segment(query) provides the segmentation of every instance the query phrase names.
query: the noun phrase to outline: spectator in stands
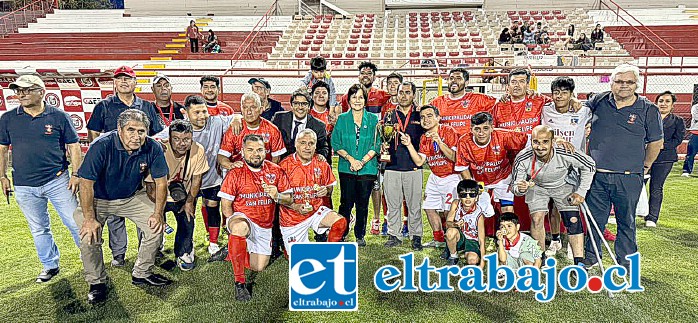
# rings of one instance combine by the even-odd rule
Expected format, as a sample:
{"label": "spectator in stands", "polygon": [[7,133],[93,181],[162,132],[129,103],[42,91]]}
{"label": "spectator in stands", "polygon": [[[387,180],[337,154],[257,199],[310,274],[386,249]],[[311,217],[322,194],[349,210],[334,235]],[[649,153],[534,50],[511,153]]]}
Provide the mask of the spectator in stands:
{"label": "spectator in stands", "polygon": [[199,30],[198,26],[196,26],[195,20],[191,20],[189,25],[186,30],[186,34],[189,39],[191,51],[193,53],[198,53],[199,51],[199,38],[201,38],[202,37]]}
{"label": "spectator in stands", "polygon": [[269,82],[263,78],[251,78],[247,81],[251,86],[253,92],[257,94],[261,98],[262,110],[261,117],[265,119],[270,121],[275,114],[280,111],[284,111],[279,101],[269,98],[271,87]]}
{"label": "spectator in stands", "polygon": [[688,130],[691,134],[688,144],[687,149],[687,153],[684,162],[683,168],[683,172],[681,176],[686,177],[690,177],[694,166],[694,162],[695,156],[698,152],[698,104],[696,104],[691,107],[691,118],[690,125]]}
{"label": "spectator in stands", "polygon": [[[214,116],[220,115],[225,116],[231,115],[235,112],[229,105],[223,102],[218,100],[218,96],[220,91],[220,82],[219,78],[211,75],[205,75],[200,78],[201,93],[205,100],[208,109],[209,115]],[[237,111],[240,112],[239,108]]]}
{"label": "spectator in stands", "polygon": [[218,38],[213,31],[213,30],[209,29],[205,47],[204,48],[204,52],[217,53],[221,52]]}
{"label": "spectator in stands", "polygon": [[539,43],[537,44],[549,44],[550,42],[550,38],[547,29],[547,27],[546,26],[540,34],[537,42]]}
{"label": "spectator in stands", "polygon": [[494,58],[490,58],[484,65],[484,67],[482,71],[483,75],[482,80],[483,83],[490,83],[492,79],[496,76],[487,76],[487,73],[488,74],[496,73],[496,69],[491,68],[495,66],[495,63]]}
{"label": "spectator in stands", "polygon": [[174,119],[184,119],[182,112],[184,110],[184,106],[172,100],[172,87],[169,78],[163,74],[157,74],[152,81],[152,91],[155,97],[154,106],[167,127]]}
{"label": "spectator in stands", "polygon": [[596,43],[603,42],[604,40],[604,34],[600,24],[597,24],[595,28],[592,32],[591,35],[591,40],[593,46],[594,44],[594,47]]}
{"label": "spectator in stands", "polygon": [[535,35],[533,31],[531,31],[531,27],[524,27],[523,32],[523,43],[526,44],[535,44]]}
{"label": "spectator in stands", "polygon": [[567,34],[569,38],[574,38],[575,28],[574,24],[570,24],[567,31]]}
{"label": "spectator in stands", "polygon": [[585,33],[581,33],[579,39],[577,39],[575,49],[580,49],[584,51],[588,51],[588,50],[592,49],[592,44],[590,40],[586,35]]}
{"label": "spectator in stands", "polygon": [[682,118],[672,113],[676,101],[676,97],[671,91],[666,91],[656,96],[655,103],[658,107],[662,119],[664,136],[664,145],[657,158],[652,165],[650,170],[649,199],[649,213],[645,218],[646,222],[645,227],[656,227],[661,207],[663,196],[663,187],[666,179],[671,170],[673,165],[678,159],[676,149],[682,142],[685,132],[685,125]]}
{"label": "spectator in stands", "polygon": [[329,73],[326,71],[327,65],[325,58],[318,56],[310,59],[310,70],[300,82],[300,87],[309,92],[315,84],[322,81],[329,87],[329,106],[333,106],[337,105],[336,93],[333,81]]}
{"label": "spectator in stands", "polygon": [[517,26],[511,30],[512,39],[512,43],[517,44],[523,43],[523,36],[521,28],[520,28]]}
{"label": "spectator in stands", "polygon": [[505,27],[500,33],[498,43],[501,44],[510,44],[512,40],[511,34],[509,33],[510,29]]}

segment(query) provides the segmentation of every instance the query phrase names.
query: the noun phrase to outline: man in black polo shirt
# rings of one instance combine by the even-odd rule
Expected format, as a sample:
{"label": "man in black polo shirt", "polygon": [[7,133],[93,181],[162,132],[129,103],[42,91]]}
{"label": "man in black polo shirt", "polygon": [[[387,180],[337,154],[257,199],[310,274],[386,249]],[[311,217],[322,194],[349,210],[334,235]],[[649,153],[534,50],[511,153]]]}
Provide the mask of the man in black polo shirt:
{"label": "man in black polo shirt", "polygon": [[388,240],[385,244],[386,247],[393,247],[401,244],[400,236],[402,220],[401,213],[403,198],[407,206],[408,235],[412,238],[412,249],[417,250],[422,250],[421,238],[423,231],[421,212],[422,190],[423,178],[421,166],[417,166],[411,158],[408,146],[419,147],[419,143],[424,130],[421,126],[419,112],[414,103],[416,87],[412,82],[403,82],[400,86],[398,92],[398,107],[384,116],[383,122],[387,124],[393,124],[397,132],[395,139],[382,145],[387,147],[391,158],[390,162],[386,163],[384,177],[383,188],[387,206]]}
{"label": "man in black polo shirt", "polygon": [[[146,136],[150,121],[146,114],[137,109],[128,109],[118,117],[118,129],[96,140],[89,149],[78,172],[80,179],[80,206],[74,213],[75,221],[80,228],[81,247],[80,247],[86,280],[90,285],[88,301],[94,304],[105,300],[107,295],[107,277],[104,265],[102,250],[102,227],[109,217],[130,218],[143,233],[143,238],[132,274],[132,282],[136,285],[162,286],[169,284],[170,280],[160,275],[152,273],[156,254],[160,246],[164,227],[163,212],[167,196],[167,181],[168,169],[161,145],[153,139]],[[155,204],[149,199],[143,186],[143,180],[149,175],[153,178],[155,185]]]}
{"label": "man in black polo shirt", "polygon": [[271,87],[269,82],[263,78],[251,78],[247,81],[251,86],[252,91],[260,97],[262,106],[262,110],[261,117],[265,119],[270,121],[277,112],[284,111],[282,107],[280,102],[269,97],[270,93]]}
{"label": "man in black polo shirt", "polygon": [[[127,66],[121,66],[115,70],[114,75],[115,95],[101,101],[96,105],[87,125],[88,131],[88,140],[92,141],[101,134],[117,129],[117,119],[121,113],[128,109],[136,109],[145,113],[150,121],[150,125],[146,135],[151,136],[158,133],[164,129],[163,123],[154,105],[150,102],[143,100],[135,95],[136,79],[136,75],[133,69]],[[127,237],[124,218],[112,217],[106,222],[109,229],[109,246],[112,251],[113,260],[112,265],[118,267],[124,266],[125,262],[125,255],[127,247]]]}
{"label": "man in black polo shirt", "polygon": [[155,101],[153,103],[158,113],[166,126],[169,126],[172,121],[176,119],[184,119],[183,115],[181,111],[184,110],[184,106],[172,100],[172,86],[169,77],[163,74],[158,73],[152,80],[152,91],[155,97]]}
{"label": "man in black polo shirt", "polygon": [[[73,237],[75,244],[79,245],[78,227],[71,216],[77,206],[77,201],[74,194],[77,190],[79,181],[75,174],[81,163],[82,156],[77,133],[73,126],[71,119],[66,113],[44,103],[45,87],[43,82],[39,77],[31,75],[23,75],[9,86],[17,95],[21,105],[17,108],[7,112],[0,117],[0,181],[3,193],[9,198],[11,187],[7,174],[7,159],[9,144],[13,147],[12,161],[16,200],[28,223],[39,259],[44,268],[35,281],[38,283],[47,282],[59,272],[59,252],[51,231],[47,202],[50,201]],[[73,168],[73,177],[68,174],[67,149]]]}
{"label": "man in black polo shirt", "polygon": [[[637,252],[635,221],[635,213],[643,183],[643,174],[646,174],[663,146],[663,129],[658,108],[644,97],[638,96],[635,92],[638,86],[639,70],[636,66],[622,64],[615,68],[611,76],[611,91],[597,94],[586,103],[593,113],[589,138],[589,154],[596,161],[597,171],[586,197],[586,201],[593,216],[602,232],[607,224],[612,203],[614,207],[618,228],[618,232],[614,247],[618,263],[628,268],[630,262],[624,257]],[[591,241],[593,238],[598,246],[602,238],[592,230],[586,240],[584,264],[589,268],[595,266],[597,261]]]}

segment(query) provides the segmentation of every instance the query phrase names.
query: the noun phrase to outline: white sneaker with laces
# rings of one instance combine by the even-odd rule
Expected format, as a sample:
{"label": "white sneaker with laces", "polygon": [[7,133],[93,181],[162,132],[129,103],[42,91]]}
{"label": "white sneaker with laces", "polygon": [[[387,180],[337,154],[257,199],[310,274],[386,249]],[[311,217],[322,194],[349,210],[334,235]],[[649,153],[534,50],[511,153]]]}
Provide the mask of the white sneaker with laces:
{"label": "white sneaker with laces", "polygon": [[208,251],[210,255],[214,255],[216,253],[220,250],[220,246],[216,245],[218,244],[210,243],[208,249]]}
{"label": "white sneaker with laces", "polygon": [[545,255],[549,257],[554,257],[557,253],[558,251],[562,249],[562,246],[561,241],[558,241],[552,240],[549,246],[545,252]]}
{"label": "white sneaker with laces", "polygon": [[656,222],[649,220],[647,222],[646,220],[645,227],[657,227],[657,226]]}
{"label": "white sneaker with laces", "polygon": [[567,248],[567,253],[566,255],[567,259],[571,260],[575,259],[574,258],[571,245],[572,244],[568,243]]}
{"label": "white sneaker with laces", "polygon": [[680,176],[685,177],[689,177],[692,175],[689,173],[685,173],[685,172]]}

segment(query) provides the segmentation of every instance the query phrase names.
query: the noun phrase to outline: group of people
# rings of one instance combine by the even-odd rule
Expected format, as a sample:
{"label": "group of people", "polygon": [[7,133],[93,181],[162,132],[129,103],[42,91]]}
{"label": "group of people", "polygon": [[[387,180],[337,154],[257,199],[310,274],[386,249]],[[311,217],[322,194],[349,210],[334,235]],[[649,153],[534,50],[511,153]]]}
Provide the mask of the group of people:
{"label": "group of people", "polygon": [[550,44],[550,38],[548,26],[543,26],[541,21],[534,23],[527,21],[514,21],[512,26],[503,28],[499,36],[498,41],[499,44]]}
{"label": "group of people", "polygon": [[191,20],[189,25],[186,30],[185,34],[190,44],[191,53],[199,53],[199,42],[202,41],[202,53],[221,53],[221,47],[218,38],[212,29],[209,29],[205,37],[200,31],[194,20]]}
{"label": "group of people", "polygon": [[[289,112],[270,96],[271,85],[264,78],[250,78],[251,90],[242,96],[239,111],[218,100],[220,85],[217,77],[201,77],[201,95],[187,96],[183,105],[173,102],[170,78],[160,74],[153,79],[154,103],[135,96],[136,74],[130,67],[120,67],[114,72],[115,94],[97,104],[87,126],[91,145],[82,159],[77,135],[68,115],[43,101],[45,86],[39,77],[24,75],[11,85],[22,105],[0,117],[0,182],[6,195],[12,189],[6,174],[8,145],[12,145],[16,199],[28,221],[43,268],[36,282],[46,282],[59,273],[58,251],[50,230],[46,201],[51,201],[80,249],[91,303],[103,302],[108,295],[102,251],[102,229],[108,224],[114,266],[123,266],[127,240],[123,218],[129,218],[138,226],[139,252],[131,275],[134,285],[164,286],[172,280],[152,271],[162,244],[166,213],[172,212],[177,222],[174,251],[180,270],[194,269],[193,233],[197,199],[202,196],[202,214],[208,237],[209,260],[232,261],[237,301],[250,301],[256,274],[298,242],[308,241],[311,228],[317,241],[347,241],[351,230],[359,247],[365,246],[368,223],[372,235],[380,232],[382,208],[388,248],[399,246],[407,239],[417,252],[425,247],[444,247],[443,259],[457,265],[462,251],[468,264],[484,266],[485,237],[496,237],[500,264],[510,266],[541,265],[543,255],[554,256],[560,248],[560,222],[568,232],[574,263],[590,268],[598,262],[591,245],[593,239],[598,245],[602,236],[584,230],[578,206],[584,202],[603,231],[613,205],[619,229],[615,247],[619,264],[629,265],[625,256],[636,252],[635,210],[646,173],[663,185],[667,167],[658,164],[674,161],[682,130],[666,130],[676,117],[670,114],[676,97],[668,91],[657,98],[658,107],[636,93],[639,69],[626,63],[613,70],[611,89],[582,103],[574,97],[575,81],[561,75],[551,85],[552,98],[529,90],[530,70],[515,68],[509,72],[507,94],[500,98],[468,91],[469,71],[459,67],[449,71],[447,93],[422,106],[415,104],[416,86],[395,72],[386,77],[387,92],[374,86],[378,68],[369,61],[358,65],[358,81],[338,101],[324,60],[316,58],[298,90],[291,94]],[[336,212],[331,197],[337,182],[331,167],[332,155],[338,155],[340,202]],[[423,244],[422,209],[426,214],[435,240]],[[546,251],[545,218],[549,216],[553,240]],[[218,245],[222,227],[227,231],[227,246]],[[431,172],[424,188],[422,175],[425,163]],[[368,220],[369,200],[373,201],[374,219]],[[659,208],[646,219],[656,224]],[[520,231],[530,225],[530,236]]]}

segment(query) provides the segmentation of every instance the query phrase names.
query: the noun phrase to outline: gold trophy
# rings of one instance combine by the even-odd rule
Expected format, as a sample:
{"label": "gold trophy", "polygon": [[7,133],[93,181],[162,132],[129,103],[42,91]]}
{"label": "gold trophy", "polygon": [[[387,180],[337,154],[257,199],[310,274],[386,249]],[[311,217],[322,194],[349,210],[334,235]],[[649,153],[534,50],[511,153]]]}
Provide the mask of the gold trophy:
{"label": "gold trophy", "polygon": [[387,119],[378,123],[377,130],[379,135],[381,139],[381,149],[379,158],[379,162],[390,163],[391,157],[388,149],[390,141],[394,139],[396,135],[395,126],[391,119],[391,114],[388,114]]}
{"label": "gold trophy", "polygon": [[302,207],[302,209],[304,212],[308,212],[312,211],[312,206],[309,202],[310,198],[310,187],[305,187],[303,190],[303,198],[305,203],[304,204]]}

